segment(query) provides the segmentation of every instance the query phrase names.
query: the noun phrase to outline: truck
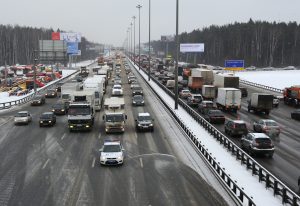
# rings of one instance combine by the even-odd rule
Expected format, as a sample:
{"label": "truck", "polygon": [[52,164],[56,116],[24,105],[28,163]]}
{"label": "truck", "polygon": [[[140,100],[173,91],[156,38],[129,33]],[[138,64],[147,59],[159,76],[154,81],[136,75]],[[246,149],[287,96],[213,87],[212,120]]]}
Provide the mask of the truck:
{"label": "truck", "polygon": [[203,85],[202,88],[202,97],[206,100],[211,100],[211,101],[215,98],[216,94],[215,86],[211,85]]}
{"label": "truck", "polygon": [[215,74],[214,81],[213,85],[218,88],[239,88],[239,78],[238,76],[234,76],[226,74]]}
{"label": "truck", "polygon": [[105,132],[108,133],[115,132],[119,132],[123,133],[125,130],[125,124],[127,117],[125,113],[125,102],[123,97],[109,97],[111,98],[106,98],[104,102],[104,113],[103,117],[105,128]]}
{"label": "truck", "polygon": [[89,72],[86,66],[82,66],[80,70],[79,76],[83,77],[87,77],[89,74]]}
{"label": "truck", "polygon": [[203,77],[199,76],[189,76],[188,79],[188,88],[192,91],[197,91],[201,90],[203,83]]}
{"label": "truck", "polygon": [[213,73],[213,71],[208,69],[198,68],[193,68],[191,71],[191,76],[199,76],[203,77],[203,84],[208,85],[212,85],[213,83],[214,78]]}
{"label": "truck", "polygon": [[71,94],[75,91],[80,91],[80,83],[76,82],[66,82],[68,83],[64,83],[61,87],[61,92],[60,97],[62,101],[66,106],[67,110],[69,105],[69,104],[71,101]]}
{"label": "truck", "polygon": [[260,93],[252,93],[250,98],[248,101],[248,112],[254,111],[255,112],[262,112],[268,115],[273,107],[273,96],[272,94]]}
{"label": "truck", "polygon": [[241,105],[241,92],[239,89],[233,88],[218,88],[218,92],[216,102],[217,108],[223,110],[227,111],[231,111],[235,113],[240,109]]}
{"label": "truck", "polygon": [[103,102],[103,98],[105,87],[105,78],[101,76],[95,75],[93,77],[89,77],[84,81],[83,86],[83,90],[85,91],[90,90],[94,92],[95,107],[95,111],[100,111],[102,107]]}
{"label": "truck", "polygon": [[175,86],[175,80],[167,80],[166,85],[167,88],[171,90],[174,90]]}
{"label": "truck", "polygon": [[288,87],[283,90],[283,99],[285,104],[290,105],[296,106],[296,107],[300,105],[300,85],[293,85],[295,86]]}

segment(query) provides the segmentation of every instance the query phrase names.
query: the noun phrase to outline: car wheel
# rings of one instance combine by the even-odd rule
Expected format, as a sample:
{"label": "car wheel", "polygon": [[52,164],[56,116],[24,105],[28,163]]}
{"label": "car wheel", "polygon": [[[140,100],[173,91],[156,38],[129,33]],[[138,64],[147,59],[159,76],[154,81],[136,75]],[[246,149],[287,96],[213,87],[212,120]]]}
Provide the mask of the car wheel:
{"label": "car wheel", "polygon": [[269,153],[268,156],[270,159],[273,158],[273,153]]}
{"label": "car wheel", "polygon": [[39,127],[42,127],[41,123],[40,125],[39,123]]}
{"label": "car wheel", "polygon": [[152,134],[154,132],[154,128],[152,128],[151,130]]}

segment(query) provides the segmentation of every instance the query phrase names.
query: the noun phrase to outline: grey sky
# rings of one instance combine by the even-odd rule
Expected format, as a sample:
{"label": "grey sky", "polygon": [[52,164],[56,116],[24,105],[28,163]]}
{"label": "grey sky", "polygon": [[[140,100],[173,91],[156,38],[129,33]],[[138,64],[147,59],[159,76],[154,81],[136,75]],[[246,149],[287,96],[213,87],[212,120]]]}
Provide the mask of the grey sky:
{"label": "grey sky", "polygon": [[[90,40],[100,43],[122,45],[126,37],[126,31],[132,21],[132,15],[138,16],[137,3],[143,6],[141,10],[141,41],[145,43],[148,39],[148,4],[149,0],[50,0],[0,0],[1,9],[0,16],[0,24],[17,24],[25,26],[30,26],[50,28],[51,27],[55,30],[58,28],[68,31],[80,32],[84,36]],[[193,0],[179,0],[180,4],[179,28],[180,32],[187,31],[212,25],[221,25],[236,22],[246,22],[251,18],[255,20],[280,21],[295,21],[299,23],[300,19],[300,0]],[[160,39],[160,35],[175,34],[175,9],[176,0],[151,0],[151,39]],[[138,21],[136,21],[136,43],[138,40]]]}

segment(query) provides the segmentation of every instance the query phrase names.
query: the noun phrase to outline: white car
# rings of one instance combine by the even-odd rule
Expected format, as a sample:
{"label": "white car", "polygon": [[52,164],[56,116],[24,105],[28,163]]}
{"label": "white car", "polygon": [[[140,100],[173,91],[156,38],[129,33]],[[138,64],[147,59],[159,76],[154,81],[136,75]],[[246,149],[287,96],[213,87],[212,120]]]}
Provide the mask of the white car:
{"label": "white car", "polygon": [[112,91],[112,96],[122,96],[123,94],[123,90],[121,85],[116,84],[116,85],[113,86]]}
{"label": "white car", "polygon": [[124,151],[125,151],[120,141],[116,141],[106,140],[103,145],[102,149],[98,150],[100,151],[100,164],[103,165],[122,165],[124,162]]}
{"label": "white car", "polygon": [[20,124],[28,124],[32,121],[32,117],[30,113],[27,111],[21,111],[17,113],[14,117],[14,123],[15,125]]}

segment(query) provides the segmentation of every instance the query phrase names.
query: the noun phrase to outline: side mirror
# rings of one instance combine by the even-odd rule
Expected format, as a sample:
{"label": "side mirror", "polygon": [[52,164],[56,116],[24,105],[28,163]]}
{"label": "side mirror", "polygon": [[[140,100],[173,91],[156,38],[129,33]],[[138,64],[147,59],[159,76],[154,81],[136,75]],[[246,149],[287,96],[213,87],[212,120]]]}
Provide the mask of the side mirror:
{"label": "side mirror", "polygon": [[103,121],[105,118],[104,114],[102,117]]}
{"label": "side mirror", "polygon": [[125,115],[125,119],[127,119],[127,115]]}
{"label": "side mirror", "polygon": [[135,122],[137,122],[137,119],[135,119]]}
{"label": "side mirror", "polygon": [[100,150],[99,148],[99,152],[103,152],[103,148],[101,148]]}

